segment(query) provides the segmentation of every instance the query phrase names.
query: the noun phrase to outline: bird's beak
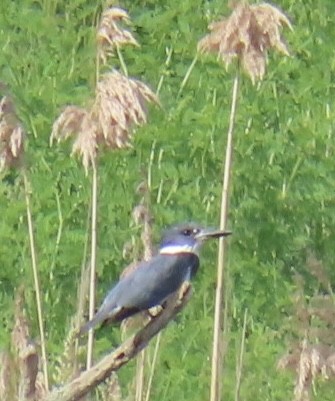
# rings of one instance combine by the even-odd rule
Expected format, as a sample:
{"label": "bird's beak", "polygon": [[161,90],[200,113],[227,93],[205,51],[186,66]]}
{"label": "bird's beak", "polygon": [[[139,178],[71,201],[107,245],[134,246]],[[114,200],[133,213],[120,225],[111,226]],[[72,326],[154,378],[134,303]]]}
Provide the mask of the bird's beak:
{"label": "bird's beak", "polygon": [[195,238],[201,240],[205,240],[214,238],[218,238],[228,236],[232,234],[232,232],[230,231],[225,230],[209,229],[202,229],[195,237]]}

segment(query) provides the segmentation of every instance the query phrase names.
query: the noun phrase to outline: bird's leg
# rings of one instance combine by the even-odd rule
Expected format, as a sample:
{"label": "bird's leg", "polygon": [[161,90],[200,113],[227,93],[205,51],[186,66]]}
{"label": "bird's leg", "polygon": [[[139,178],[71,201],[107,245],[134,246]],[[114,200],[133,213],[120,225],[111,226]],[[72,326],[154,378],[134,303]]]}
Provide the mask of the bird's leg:
{"label": "bird's leg", "polygon": [[192,292],[192,286],[190,281],[184,281],[178,291],[178,299],[179,301],[183,299],[191,290]]}
{"label": "bird's leg", "polygon": [[184,281],[178,290],[173,293],[160,305],[155,306],[147,310],[146,313],[149,318],[152,319],[159,315],[165,309],[170,305],[178,300],[179,300],[183,299],[189,290],[191,290],[191,283],[188,281]]}
{"label": "bird's leg", "polygon": [[171,304],[183,298],[189,290],[192,284],[188,281],[184,281],[178,290],[173,293],[160,305],[155,306],[147,310],[146,313],[150,319],[152,319],[159,315],[165,309]]}
{"label": "bird's leg", "polygon": [[151,320],[161,313],[164,308],[165,310],[165,301],[162,305],[158,305],[151,308],[146,311],[146,313]]}

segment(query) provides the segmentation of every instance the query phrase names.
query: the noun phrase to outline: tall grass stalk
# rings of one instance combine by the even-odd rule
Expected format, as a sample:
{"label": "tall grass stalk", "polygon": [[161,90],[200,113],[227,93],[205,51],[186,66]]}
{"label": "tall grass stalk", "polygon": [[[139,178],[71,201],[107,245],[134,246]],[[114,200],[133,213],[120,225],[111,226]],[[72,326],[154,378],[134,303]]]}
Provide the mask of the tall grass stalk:
{"label": "tall grass stalk", "polygon": [[40,337],[41,344],[42,362],[42,366],[44,379],[44,383],[46,391],[50,390],[49,389],[49,385],[46,346],[45,333],[44,329],[42,307],[41,296],[41,292],[38,274],[36,252],[33,226],[31,209],[30,198],[30,191],[31,193],[30,184],[27,175],[26,170],[23,168],[22,172],[24,185],[25,198],[28,228],[30,246],[32,266],[35,292],[37,312],[38,321]]}
{"label": "tall grass stalk", "polygon": [[[166,68],[168,68],[170,66],[173,52],[173,47],[169,47],[171,48],[167,48],[166,53],[167,53],[167,57],[165,63]],[[166,75],[163,73],[162,73],[159,80],[156,91],[156,95],[158,96],[162,87]]]}
{"label": "tall grass stalk", "polygon": [[156,339],[154,353],[152,360],[151,368],[150,371],[150,375],[148,381],[146,393],[145,401],[149,401],[151,392],[153,378],[157,361],[158,352],[160,344],[161,336],[161,332],[159,332],[157,337]]}
{"label": "tall grass stalk", "polygon": [[[96,265],[97,243],[97,184],[98,180],[97,171],[97,167],[94,159],[92,162],[92,203],[91,226],[91,255],[90,272],[89,305],[89,317],[90,321],[93,317],[95,312],[95,298],[96,276]],[[88,334],[87,355],[87,363],[86,365],[88,370],[92,365],[93,355],[94,331],[95,330],[91,329]]]}
{"label": "tall grass stalk", "polygon": [[[142,221],[143,227],[141,237],[143,245],[143,258],[146,262],[151,259],[153,255],[152,236],[151,220],[150,207],[150,189],[149,178],[150,162],[152,164],[153,154],[149,162],[149,166],[147,182],[146,182],[144,195],[142,200],[144,208],[142,211]],[[136,392],[135,401],[142,401],[144,396],[145,380],[145,364],[147,355],[147,351],[144,349],[139,355],[137,359],[136,378],[135,376],[136,388]],[[137,223],[140,221],[134,216]],[[152,153],[154,152],[154,148],[152,148]]]}
{"label": "tall grass stalk", "polygon": [[56,188],[55,193],[57,207],[58,219],[59,220],[57,234],[54,253],[52,261],[50,267],[50,279],[52,278],[54,271],[55,267],[61,239],[63,231],[63,221],[64,223],[61,207],[60,198],[58,190]]}
{"label": "tall grass stalk", "polygon": [[[215,303],[214,322],[212,357],[211,386],[210,395],[210,401],[219,401],[221,397],[221,376],[223,356],[221,352],[223,340],[221,328],[222,318],[223,283],[225,266],[226,242],[221,238],[219,242],[216,291]],[[237,66],[237,72],[233,82],[232,99],[227,139],[226,152],[223,178],[221,202],[220,225],[220,230],[226,230],[228,213],[230,179],[232,167],[233,145],[233,136],[235,125],[235,120],[237,108],[237,103],[240,77],[239,68]]]}
{"label": "tall grass stalk", "polygon": [[243,367],[243,362],[245,346],[246,328],[247,319],[248,315],[248,309],[245,309],[243,322],[242,333],[241,341],[240,346],[240,350],[239,357],[236,368],[236,376],[235,397],[235,401],[239,401],[240,399],[240,393],[242,377]]}
{"label": "tall grass stalk", "polygon": [[126,77],[128,77],[128,70],[124,59],[119,45],[117,45],[116,48],[117,55],[123,72]]}
{"label": "tall grass stalk", "polygon": [[145,364],[146,350],[144,350],[138,355],[136,363],[136,386],[135,401],[142,401],[142,399],[144,391],[145,368]]}
{"label": "tall grass stalk", "polygon": [[[222,191],[221,205],[220,228],[225,230],[227,221],[230,179],[232,167],[233,139],[241,65],[254,84],[264,78],[268,57],[268,50],[272,48],[285,55],[290,55],[287,46],[281,35],[281,27],[286,26],[292,30],[291,23],[283,12],[275,6],[264,2],[260,4],[250,5],[246,2],[236,2],[233,7],[233,11],[229,17],[209,25],[210,33],[202,38],[198,43],[198,50],[204,53],[213,53],[217,55],[219,60],[223,61],[227,68],[231,63],[233,59],[237,60],[237,70],[233,85],[232,102],[228,132]],[[226,244],[221,238],[219,244],[217,275],[217,282],[215,306],[213,343],[211,388],[210,401],[219,401],[221,397],[221,391],[220,387],[222,363],[221,346],[222,341],[221,324],[221,315],[225,256],[226,250]]]}
{"label": "tall grass stalk", "polygon": [[196,54],[185,75],[179,89],[177,96],[177,98],[179,98],[183,90],[187,83],[194,68],[198,59],[198,54]]}

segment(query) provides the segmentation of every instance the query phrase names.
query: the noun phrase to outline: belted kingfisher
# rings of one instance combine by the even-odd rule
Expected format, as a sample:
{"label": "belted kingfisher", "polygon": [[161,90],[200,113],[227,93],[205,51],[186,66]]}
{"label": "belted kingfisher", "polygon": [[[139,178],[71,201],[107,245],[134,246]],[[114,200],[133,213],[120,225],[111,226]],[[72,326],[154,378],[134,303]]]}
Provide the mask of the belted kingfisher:
{"label": "belted kingfisher", "polygon": [[93,318],[80,328],[79,335],[83,334],[102,322],[119,322],[141,311],[147,310],[155,306],[162,305],[170,295],[180,288],[185,281],[190,281],[195,275],[199,267],[199,248],[206,239],[217,238],[230,235],[229,231],[205,229],[192,222],[169,229],[163,237],[157,254],[148,261],[141,262],[126,275],[122,277],[114,287],[110,290],[99,309]]}

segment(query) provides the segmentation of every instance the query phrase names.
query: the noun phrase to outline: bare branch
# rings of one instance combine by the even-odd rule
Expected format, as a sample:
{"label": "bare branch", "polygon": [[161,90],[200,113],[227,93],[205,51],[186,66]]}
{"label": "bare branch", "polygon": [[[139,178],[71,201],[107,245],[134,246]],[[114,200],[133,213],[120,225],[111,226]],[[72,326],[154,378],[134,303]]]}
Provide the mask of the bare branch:
{"label": "bare branch", "polygon": [[148,323],[145,327],[122,344],[114,351],[102,359],[90,369],[84,372],[77,378],[63,387],[54,391],[46,397],[44,401],[74,401],[78,400],[110,376],[112,372],[116,371],[136,356],[140,351],[146,347],[151,339],[158,333],[183,309],[190,298],[191,294],[191,283],[185,283],[176,295],[176,299],[174,303],[169,303],[165,309]]}

